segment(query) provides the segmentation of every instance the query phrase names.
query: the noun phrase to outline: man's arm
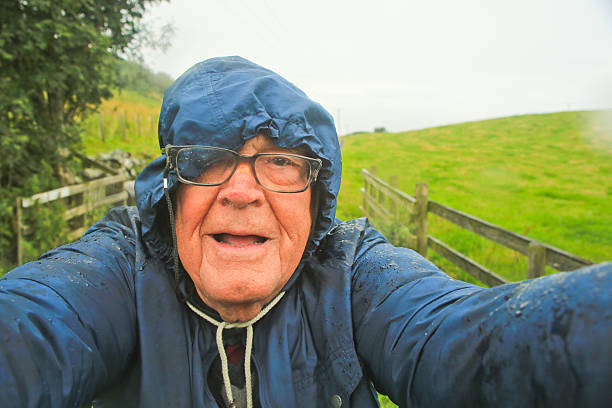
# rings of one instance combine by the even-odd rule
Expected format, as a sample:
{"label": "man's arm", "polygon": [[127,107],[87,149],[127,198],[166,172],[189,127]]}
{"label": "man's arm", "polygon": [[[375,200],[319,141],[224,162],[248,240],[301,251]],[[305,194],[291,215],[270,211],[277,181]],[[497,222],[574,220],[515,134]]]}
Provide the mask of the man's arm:
{"label": "man's arm", "polygon": [[413,251],[393,247],[372,230],[368,230],[355,259],[352,299],[356,343],[359,355],[379,391],[388,395],[401,406],[490,407],[543,406],[568,407],[587,407],[606,406],[612,399],[612,264],[594,266],[571,273],[561,273],[533,280],[484,289],[451,279]]}
{"label": "man's arm", "polygon": [[79,406],[90,403],[96,393],[117,379],[129,362],[137,340],[133,277],[134,255],[134,233],[130,227],[106,219],[96,225],[79,241],[46,253],[38,260],[24,265],[10,272],[0,280],[0,399],[3,407],[54,407]]}

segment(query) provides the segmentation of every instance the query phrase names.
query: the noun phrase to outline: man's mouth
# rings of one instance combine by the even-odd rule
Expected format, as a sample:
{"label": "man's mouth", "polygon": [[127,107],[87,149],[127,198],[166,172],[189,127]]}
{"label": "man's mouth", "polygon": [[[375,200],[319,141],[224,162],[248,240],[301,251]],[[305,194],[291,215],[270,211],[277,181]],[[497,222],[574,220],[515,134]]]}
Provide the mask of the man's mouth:
{"label": "man's mouth", "polygon": [[217,242],[228,245],[236,247],[243,247],[251,245],[258,245],[265,242],[269,239],[263,236],[253,235],[236,235],[224,233],[214,234],[213,237]]}

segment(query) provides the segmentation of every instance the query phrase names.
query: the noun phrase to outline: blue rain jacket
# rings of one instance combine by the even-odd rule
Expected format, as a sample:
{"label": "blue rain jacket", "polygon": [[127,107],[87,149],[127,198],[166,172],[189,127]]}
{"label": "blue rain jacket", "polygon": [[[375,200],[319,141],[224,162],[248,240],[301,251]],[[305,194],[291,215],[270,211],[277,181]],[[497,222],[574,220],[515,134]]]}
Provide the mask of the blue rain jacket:
{"label": "blue rain jacket", "polygon": [[[160,145],[206,144],[236,149],[262,131],[284,148],[303,148],[324,161],[316,187],[319,203],[316,223],[301,264],[284,288],[287,295],[254,326],[253,361],[257,371],[259,400],[263,407],[377,407],[376,389],[404,407],[601,407],[612,402],[612,264],[597,265],[577,271],[486,289],[452,279],[415,252],[392,246],[363,219],[341,223],[334,218],[341,168],[338,141],[330,114],[290,83],[270,71],[238,57],[207,60],[185,73],[165,94],[159,125]],[[216,407],[207,384],[208,370],[217,355],[214,327],[194,314],[180,300],[186,281],[174,282],[167,208],[163,196],[162,177],[165,157],[154,160],[136,180],[137,207],[115,208],[78,241],[46,253],[40,259],[17,268],[0,280],[0,401],[7,407],[69,407],[81,406],[136,407]],[[171,172],[168,186],[174,192],[178,183]]]}

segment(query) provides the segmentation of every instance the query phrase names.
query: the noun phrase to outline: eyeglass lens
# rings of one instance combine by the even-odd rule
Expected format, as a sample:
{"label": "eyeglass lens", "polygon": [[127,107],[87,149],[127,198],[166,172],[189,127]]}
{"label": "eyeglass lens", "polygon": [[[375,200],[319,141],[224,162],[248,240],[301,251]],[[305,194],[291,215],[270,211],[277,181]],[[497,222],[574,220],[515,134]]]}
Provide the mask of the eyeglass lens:
{"label": "eyeglass lens", "polygon": [[[206,185],[218,185],[229,179],[240,161],[249,159],[242,157],[231,151],[214,149],[202,147],[183,148],[178,152],[176,163],[179,176],[191,183]],[[306,187],[310,176],[310,164],[307,159],[288,154],[264,153],[254,157],[254,169],[256,177],[260,184],[267,189],[287,191],[298,191]]]}

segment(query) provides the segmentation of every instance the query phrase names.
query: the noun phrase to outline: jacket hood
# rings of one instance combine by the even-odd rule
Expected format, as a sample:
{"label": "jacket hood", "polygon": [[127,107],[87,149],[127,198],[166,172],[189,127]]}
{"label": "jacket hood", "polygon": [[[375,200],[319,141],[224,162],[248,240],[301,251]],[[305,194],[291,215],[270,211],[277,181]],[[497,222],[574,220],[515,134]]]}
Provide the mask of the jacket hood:
{"label": "jacket hood", "polygon": [[[321,106],[312,100],[298,88],[277,74],[243,58],[234,56],[209,59],[195,65],[176,80],[165,92],[158,127],[159,142],[161,149],[167,145],[209,145],[237,150],[249,139],[261,133],[267,135],[279,147],[291,149],[301,149],[322,160],[322,166],[314,186],[313,199],[318,198],[318,212],[312,233],[306,248],[306,257],[314,251],[333,224],[341,175],[341,158],[338,138],[332,116]],[[138,176],[135,185],[137,205],[141,217],[143,237],[165,258],[169,253],[168,211],[164,197],[163,178],[166,156],[162,155],[149,164]],[[176,189],[178,182],[172,171],[168,176],[168,188],[172,194]]]}

